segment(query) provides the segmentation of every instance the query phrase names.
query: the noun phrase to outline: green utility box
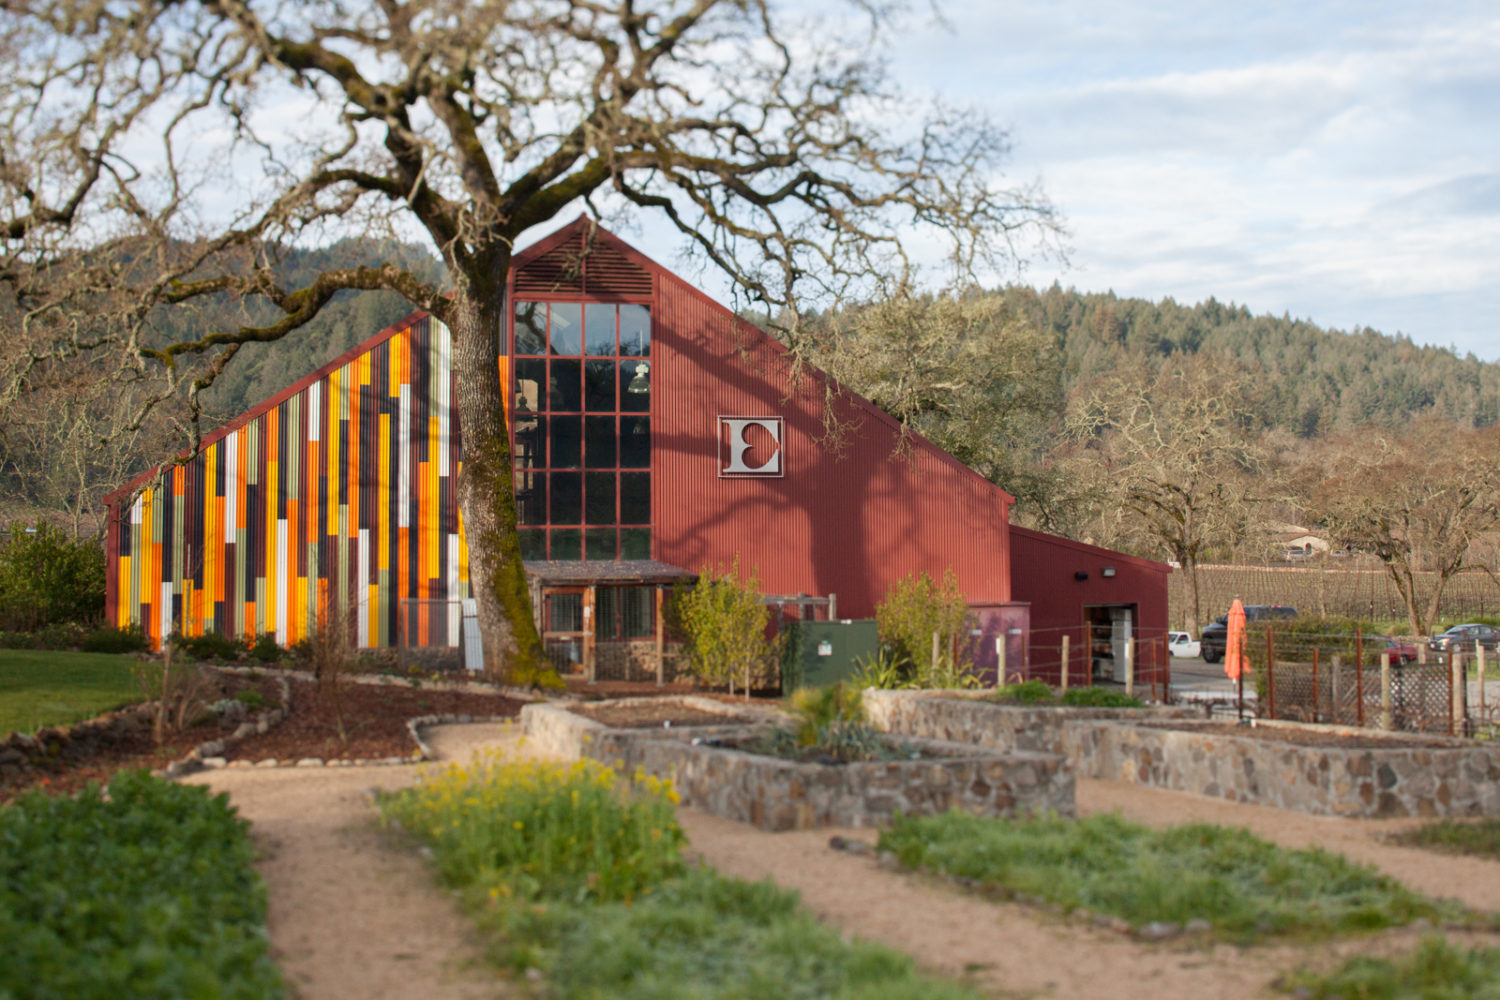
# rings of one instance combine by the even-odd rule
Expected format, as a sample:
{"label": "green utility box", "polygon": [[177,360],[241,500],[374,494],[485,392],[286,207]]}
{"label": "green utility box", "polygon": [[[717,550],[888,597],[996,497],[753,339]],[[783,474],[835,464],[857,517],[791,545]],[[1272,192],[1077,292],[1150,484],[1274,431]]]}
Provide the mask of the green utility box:
{"label": "green utility box", "polygon": [[877,654],[879,643],[875,620],[844,620],[828,621],[794,621],[786,623],[782,630],[786,642],[782,655],[782,693],[788,693],[803,687],[821,687],[851,678],[860,669],[857,661],[871,659]]}

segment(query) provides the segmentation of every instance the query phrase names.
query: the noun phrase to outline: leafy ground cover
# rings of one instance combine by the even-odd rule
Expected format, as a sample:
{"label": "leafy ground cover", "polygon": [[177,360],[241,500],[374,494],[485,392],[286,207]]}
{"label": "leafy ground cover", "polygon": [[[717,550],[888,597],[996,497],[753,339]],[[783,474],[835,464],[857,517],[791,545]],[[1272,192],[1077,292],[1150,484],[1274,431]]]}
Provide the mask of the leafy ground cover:
{"label": "leafy ground cover", "polygon": [[1034,705],[1059,705],[1071,707],[1116,708],[1140,708],[1145,706],[1141,700],[1117,690],[1101,687],[1072,688],[1058,695],[1044,681],[1030,680],[1007,685],[987,696],[989,700],[1005,703],[1020,703]]}
{"label": "leafy ground cover", "polygon": [[1455,908],[1426,899],[1369,868],[1323,850],[1293,850],[1261,840],[1245,830],[1195,823],[1155,831],[1108,813],[1076,821],[1050,817],[1015,820],[983,818],[952,812],[938,817],[900,817],[880,837],[880,849],[893,851],[905,867],[929,869],[1004,887],[1060,905],[1119,917],[1137,925],[1160,921],[1183,924],[1195,919],[1208,920],[1219,935],[1244,942],[1272,935],[1329,935],[1400,926],[1422,917],[1435,920],[1459,916]]}
{"label": "leafy ground cover", "polygon": [[144,695],[132,669],[141,665],[134,657],[99,653],[28,650],[0,650],[0,736],[16,731],[31,732],[44,726],[69,725],[122,706],[144,700]]}
{"label": "leafy ground cover", "polygon": [[1500,1000],[1500,949],[1490,948],[1463,949],[1452,945],[1436,935],[1425,938],[1414,954],[1402,960],[1363,956],[1351,958],[1329,975],[1305,972],[1286,977],[1278,985],[1285,991],[1307,1000],[1472,1000]]}
{"label": "leafy ground cover", "polygon": [[223,796],[212,797],[203,787],[177,785],[135,771],[116,777],[105,796],[96,784],[73,798],[31,792],[0,810],[0,937],[6,957],[0,964],[0,996],[14,998],[69,998],[75,1000],[175,997],[257,999],[281,996],[281,976],[270,958],[265,928],[265,891],[252,866],[253,854],[245,828]]}
{"label": "leafy ground cover", "polygon": [[1441,820],[1392,835],[1391,840],[1397,843],[1448,853],[1477,856],[1500,860],[1500,819],[1489,818],[1475,821]]}
{"label": "leafy ground cover", "polygon": [[684,864],[672,785],[641,773],[626,777],[597,764],[511,761],[493,755],[428,776],[420,785],[382,798],[382,813],[430,845],[442,880],[460,892],[487,937],[491,959],[504,971],[539,970],[547,994],[572,997],[673,998],[971,998],[962,987],[921,977],[910,958],[874,945],[849,944],[800,908],[796,896],[767,883],[749,884]]}

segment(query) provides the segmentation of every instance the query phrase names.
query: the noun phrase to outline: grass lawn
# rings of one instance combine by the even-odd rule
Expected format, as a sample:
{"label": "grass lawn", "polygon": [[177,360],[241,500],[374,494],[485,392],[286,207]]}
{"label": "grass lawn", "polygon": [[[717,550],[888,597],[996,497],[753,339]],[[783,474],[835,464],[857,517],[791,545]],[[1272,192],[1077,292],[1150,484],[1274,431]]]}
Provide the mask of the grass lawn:
{"label": "grass lawn", "polygon": [[1218,934],[1244,943],[1275,935],[1327,936],[1404,925],[1420,917],[1436,920],[1463,915],[1456,907],[1421,897],[1374,870],[1327,851],[1287,849],[1257,838],[1245,830],[1197,824],[1153,830],[1109,813],[1080,820],[1049,818],[1007,821],[951,812],[942,816],[898,818],[880,837],[881,848],[894,851],[902,863],[1008,887],[1072,909],[1080,907],[1140,924],[1159,920],[1182,925],[1195,918],[1209,920]]}
{"label": "grass lawn", "polygon": [[14,731],[31,732],[45,726],[71,724],[144,698],[132,669],[138,661],[127,655],[56,651],[0,650],[0,738]]}
{"label": "grass lawn", "polygon": [[1500,820],[1492,818],[1472,821],[1445,820],[1429,823],[1409,831],[1393,835],[1391,839],[1398,843],[1446,853],[1477,856],[1500,861]]}

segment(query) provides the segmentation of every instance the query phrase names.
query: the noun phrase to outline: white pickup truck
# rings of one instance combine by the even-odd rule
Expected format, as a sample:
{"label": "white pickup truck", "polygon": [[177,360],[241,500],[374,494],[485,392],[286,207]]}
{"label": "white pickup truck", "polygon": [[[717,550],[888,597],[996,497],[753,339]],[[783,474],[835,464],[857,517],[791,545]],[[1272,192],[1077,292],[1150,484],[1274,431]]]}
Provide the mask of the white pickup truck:
{"label": "white pickup truck", "polygon": [[1171,657],[1188,659],[1199,658],[1201,651],[1200,643],[1192,638],[1191,634],[1185,631],[1168,631],[1168,652]]}

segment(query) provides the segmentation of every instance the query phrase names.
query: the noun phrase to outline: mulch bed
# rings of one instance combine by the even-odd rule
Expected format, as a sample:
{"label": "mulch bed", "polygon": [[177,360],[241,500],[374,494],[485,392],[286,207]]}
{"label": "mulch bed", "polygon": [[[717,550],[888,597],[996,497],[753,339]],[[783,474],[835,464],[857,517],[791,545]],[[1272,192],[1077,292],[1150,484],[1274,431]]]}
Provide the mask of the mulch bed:
{"label": "mulch bed", "polygon": [[[204,742],[225,738],[234,732],[243,719],[222,718],[207,712],[181,730],[168,731],[160,745],[156,744],[149,724],[128,731],[109,745],[98,747],[83,760],[58,760],[44,771],[33,772],[29,781],[0,787],[0,802],[9,801],[29,787],[40,787],[54,793],[73,793],[92,783],[105,783],[115,773],[125,770],[160,768],[185,756]],[[258,677],[214,671],[212,686],[203,692],[203,702],[208,703],[251,689],[258,691],[267,707],[279,706],[281,697],[280,685],[273,677],[262,675]]]}
{"label": "mulch bed", "polygon": [[628,705],[599,705],[583,704],[570,707],[570,711],[613,728],[660,728],[667,724],[674,726],[697,726],[733,724],[742,720],[732,715],[692,708],[675,699],[663,699],[658,701]]}
{"label": "mulch bed", "polygon": [[1159,723],[1147,723],[1146,728],[1166,729],[1220,736],[1244,738],[1309,747],[1329,747],[1345,749],[1445,749],[1466,745],[1450,738],[1416,736],[1400,738],[1367,733],[1340,732],[1303,728],[1285,725],[1242,725],[1235,723],[1221,723],[1187,726]]}
{"label": "mulch bed", "polygon": [[387,684],[368,684],[344,680],[335,693],[330,685],[320,692],[314,681],[292,681],[293,713],[267,733],[248,737],[225,751],[226,759],[256,762],[269,759],[294,762],[301,759],[350,760],[408,757],[418,749],[405,723],[411,718],[437,714],[465,714],[481,717],[517,717],[524,702],[501,695],[448,690],[426,685],[415,687],[400,681]]}
{"label": "mulch bed", "polygon": [[[337,705],[328,689],[320,694],[314,682],[291,680],[292,708],[289,715],[267,733],[247,737],[224,752],[228,760],[295,762],[302,759],[349,760],[409,757],[418,749],[406,725],[408,719],[432,714],[517,717],[524,702],[501,695],[442,689],[427,684],[416,688],[404,681],[387,684],[366,684],[348,680],[340,685]],[[229,737],[242,719],[207,721],[169,734],[159,747],[147,727],[95,752],[83,761],[62,761],[46,773],[34,773],[26,783],[0,787],[0,802],[9,801],[29,787],[39,787],[54,793],[72,793],[94,782],[103,783],[120,770],[157,769],[186,756],[204,742]],[[207,701],[230,697],[245,687],[258,689],[270,707],[280,703],[280,684],[274,677],[215,672],[215,688],[207,693]],[[341,714],[345,739],[338,734]]]}

